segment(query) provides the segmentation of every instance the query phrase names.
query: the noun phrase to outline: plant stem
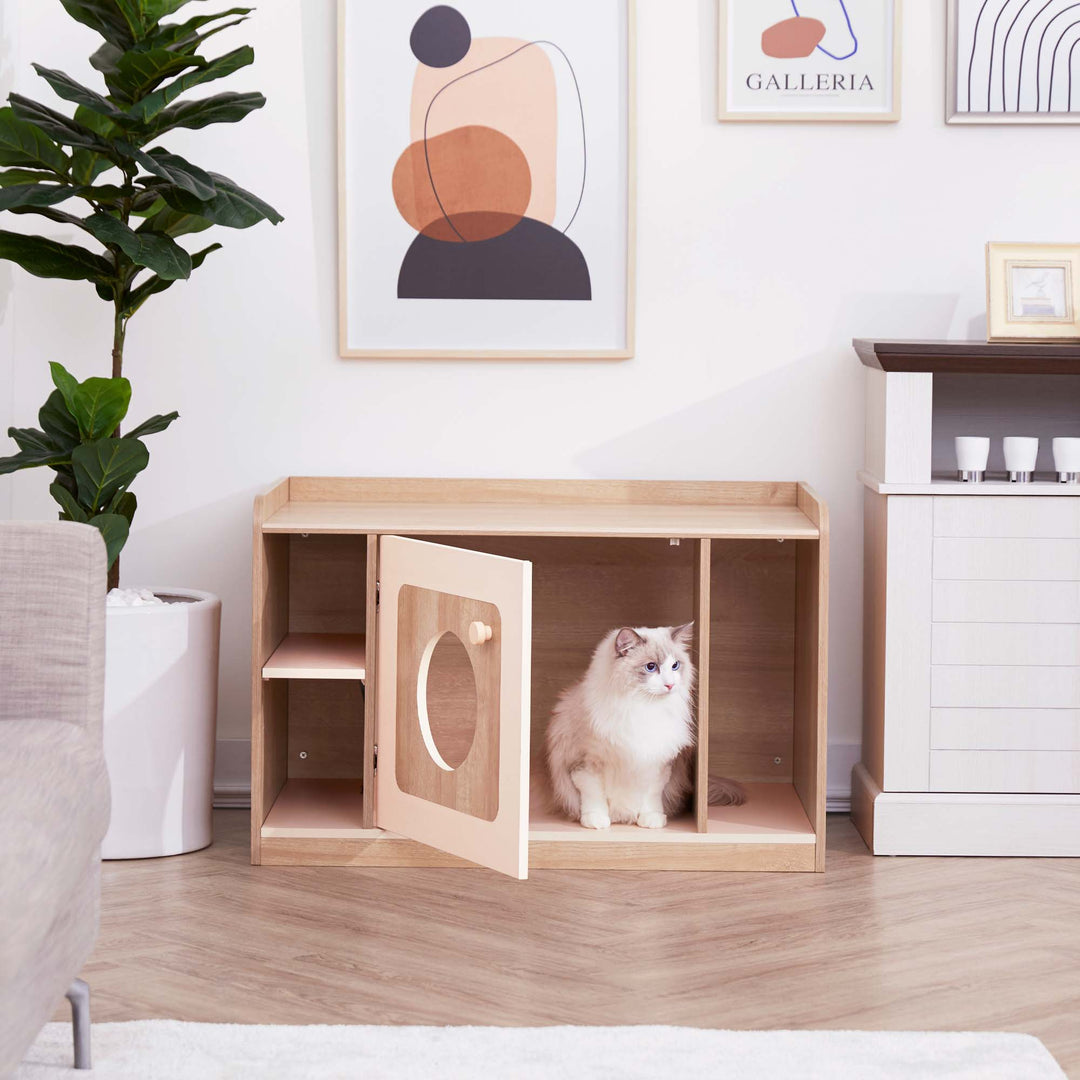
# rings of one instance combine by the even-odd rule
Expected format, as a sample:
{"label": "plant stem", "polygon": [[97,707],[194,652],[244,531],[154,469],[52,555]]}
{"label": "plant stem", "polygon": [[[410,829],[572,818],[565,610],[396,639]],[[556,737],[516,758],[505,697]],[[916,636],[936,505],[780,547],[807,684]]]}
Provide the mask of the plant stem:
{"label": "plant stem", "polygon": [[[118,378],[122,377],[124,343],[125,345],[126,325],[123,316],[120,296],[116,296],[114,303],[114,330],[112,354],[112,378]],[[108,572],[107,583],[107,592],[119,587],[120,561],[119,555]],[[119,424],[112,434],[114,438],[120,437],[120,429]]]}

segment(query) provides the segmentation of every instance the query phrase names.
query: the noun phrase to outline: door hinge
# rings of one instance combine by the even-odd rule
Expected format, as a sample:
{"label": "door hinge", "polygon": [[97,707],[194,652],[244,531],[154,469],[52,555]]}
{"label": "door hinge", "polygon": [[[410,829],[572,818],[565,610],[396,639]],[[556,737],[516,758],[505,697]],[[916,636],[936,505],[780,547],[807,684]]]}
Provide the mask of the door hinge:
{"label": "door hinge", "polygon": [[378,745],[375,745],[373,749],[373,772],[377,771],[378,765]]}
{"label": "door hinge", "polygon": [[376,610],[378,610],[380,605],[381,595],[381,583],[378,581],[376,581],[375,586],[375,590]]}

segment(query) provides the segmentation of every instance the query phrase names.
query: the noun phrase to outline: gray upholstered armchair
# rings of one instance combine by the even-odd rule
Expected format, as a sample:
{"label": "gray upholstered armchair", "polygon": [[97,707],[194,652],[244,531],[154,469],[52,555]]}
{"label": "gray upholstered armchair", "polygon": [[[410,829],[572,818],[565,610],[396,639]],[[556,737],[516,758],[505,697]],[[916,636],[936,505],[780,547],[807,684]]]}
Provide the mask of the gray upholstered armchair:
{"label": "gray upholstered armchair", "polygon": [[0,522],[0,1078],[11,1073],[66,993],[71,1001],[75,1026],[76,1068],[89,1068],[89,1007],[87,987],[75,978],[89,956],[97,934],[100,896],[100,845],[109,822],[109,791],[102,746],[105,628],[105,550],[99,532],[86,525]]}

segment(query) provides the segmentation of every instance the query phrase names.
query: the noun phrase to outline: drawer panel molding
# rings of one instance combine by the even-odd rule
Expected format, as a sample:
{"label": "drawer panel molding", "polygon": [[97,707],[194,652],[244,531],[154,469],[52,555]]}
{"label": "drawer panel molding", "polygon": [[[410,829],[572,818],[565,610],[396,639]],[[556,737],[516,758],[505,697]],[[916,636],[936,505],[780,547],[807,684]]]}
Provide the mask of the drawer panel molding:
{"label": "drawer panel molding", "polygon": [[935,750],[1034,750],[1080,752],[1080,709],[940,708],[934,708],[931,717],[931,747]]}
{"label": "drawer panel molding", "polygon": [[1035,581],[952,581],[934,581],[933,588],[933,618],[934,622],[1080,624],[1080,583]]}
{"label": "drawer panel molding", "polygon": [[934,535],[938,537],[973,538],[1080,539],[1080,499],[1002,496],[973,498],[969,496],[934,497]]}
{"label": "drawer panel molding", "polygon": [[1029,623],[945,623],[935,622],[932,629],[932,663],[941,665],[1080,666],[1080,625],[1064,625]]}
{"label": "drawer panel molding", "polygon": [[938,580],[1080,581],[1080,540],[1042,539],[970,539],[938,538],[934,540],[933,559],[933,577]]}
{"label": "drawer panel molding", "polygon": [[931,688],[931,708],[965,707],[970,708],[1071,709],[1080,707],[1080,667],[960,666],[936,666],[932,667]]}
{"label": "drawer panel molding", "polygon": [[974,792],[1052,794],[1080,794],[1080,754],[1044,751],[931,751],[931,789],[940,792]]}

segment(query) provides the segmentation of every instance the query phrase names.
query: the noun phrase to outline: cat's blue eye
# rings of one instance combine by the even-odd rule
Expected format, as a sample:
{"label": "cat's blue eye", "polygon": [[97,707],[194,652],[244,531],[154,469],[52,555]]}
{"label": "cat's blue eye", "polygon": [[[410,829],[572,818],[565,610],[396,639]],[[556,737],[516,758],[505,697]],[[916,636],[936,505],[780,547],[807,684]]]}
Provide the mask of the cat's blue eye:
{"label": "cat's blue eye", "polygon": [[672,665],[672,670],[674,671],[679,669],[680,667],[680,662],[678,661],[674,661]]}
{"label": "cat's blue eye", "polygon": [[645,665],[645,670],[648,672],[653,673],[657,671],[657,664],[653,662],[650,662]]}

